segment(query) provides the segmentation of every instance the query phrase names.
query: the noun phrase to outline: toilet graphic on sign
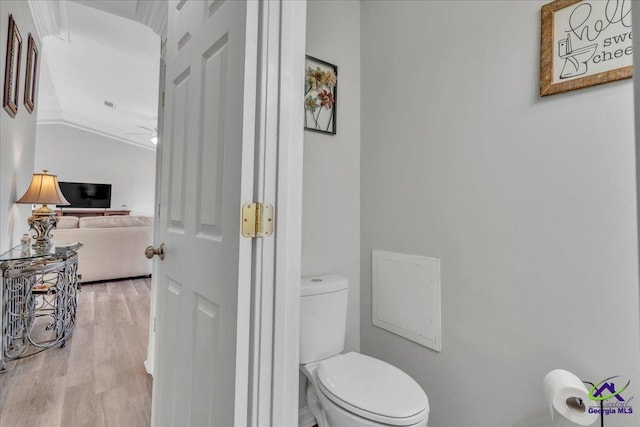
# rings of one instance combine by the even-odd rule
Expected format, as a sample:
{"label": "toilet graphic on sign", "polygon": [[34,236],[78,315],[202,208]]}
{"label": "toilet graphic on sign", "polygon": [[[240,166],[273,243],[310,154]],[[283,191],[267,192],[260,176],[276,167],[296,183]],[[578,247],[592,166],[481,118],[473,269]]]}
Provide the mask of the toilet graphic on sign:
{"label": "toilet graphic on sign", "polygon": [[567,33],[567,37],[558,41],[558,53],[560,58],[564,59],[563,67],[559,77],[561,79],[571,78],[585,74],[588,69],[587,62],[594,56],[598,43],[579,48],[574,50],[572,47],[571,38],[569,33]]}

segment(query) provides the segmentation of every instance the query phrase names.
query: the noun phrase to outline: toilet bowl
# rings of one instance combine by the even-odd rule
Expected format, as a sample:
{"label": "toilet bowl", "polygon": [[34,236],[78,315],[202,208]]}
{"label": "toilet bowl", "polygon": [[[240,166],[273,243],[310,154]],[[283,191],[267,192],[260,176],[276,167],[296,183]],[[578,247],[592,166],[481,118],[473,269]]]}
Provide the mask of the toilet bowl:
{"label": "toilet bowl", "polygon": [[356,352],[341,354],[344,347],[348,285],[346,278],[335,275],[327,275],[302,279],[301,296],[301,344],[300,351],[301,371],[307,379],[306,392],[307,404],[319,427],[368,427],[391,426],[426,427],[430,408],[428,399],[422,388],[408,374],[388,363]]}

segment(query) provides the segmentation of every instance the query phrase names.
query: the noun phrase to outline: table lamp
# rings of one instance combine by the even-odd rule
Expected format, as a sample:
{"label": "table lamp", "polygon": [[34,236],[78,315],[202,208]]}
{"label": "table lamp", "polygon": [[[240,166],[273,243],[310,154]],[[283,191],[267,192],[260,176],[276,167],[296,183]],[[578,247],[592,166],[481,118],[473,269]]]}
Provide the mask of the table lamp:
{"label": "table lamp", "polygon": [[42,204],[42,206],[32,211],[32,216],[29,217],[28,222],[30,229],[35,231],[33,249],[46,249],[51,247],[51,230],[55,228],[57,223],[57,217],[55,211],[49,208],[46,204],[63,205],[67,205],[71,204],[65,198],[60,189],[56,175],[49,174],[47,170],[43,170],[43,173],[34,173],[29,187],[25,193],[16,203],[27,204]]}

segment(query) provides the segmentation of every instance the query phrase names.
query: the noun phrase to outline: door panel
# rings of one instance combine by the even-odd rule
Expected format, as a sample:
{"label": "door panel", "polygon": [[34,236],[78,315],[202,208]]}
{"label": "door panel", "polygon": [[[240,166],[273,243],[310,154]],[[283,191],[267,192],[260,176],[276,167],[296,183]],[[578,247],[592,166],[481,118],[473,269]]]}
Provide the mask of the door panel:
{"label": "door panel", "polygon": [[192,377],[192,390],[193,408],[192,426],[204,426],[213,425],[213,415],[222,412],[218,400],[214,399],[214,381],[220,368],[217,363],[214,342],[209,337],[218,337],[220,333],[219,308],[216,304],[198,294],[195,301],[196,322],[195,327],[195,346],[193,350],[193,372],[198,373]]}
{"label": "door panel", "polygon": [[188,147],[186,143],[189,137],[188,131],[189,127],[188,119],[189,115],[190,69],[186,69],[173,81],[172,94],[172,106],[167,110],[173,113],[171,121],[173,125],[173,131],[169,142],[171,153],[171,160],[169,164],[169,194],[168,199],[172,232],[184,233],[185,220],[185,201],[187,180],[185,175],[188,168],[187,162]]}
{"label": "door panel", "polygon": [[226,93],[224,84],[226,80],[228,63],[227,58],[228,38],[226,33],[222,38],[212,44],[202,57],[202,89],[200,93],[202,109],[200,124],[202,130],[201,135],[208,137],[200,139],[198,171],[199,176],[198,187],[198,224],[201,237],[221,239],[221,232],[222,187],[224,171],[224,165],[222,161],[224,157],[225,113]]}

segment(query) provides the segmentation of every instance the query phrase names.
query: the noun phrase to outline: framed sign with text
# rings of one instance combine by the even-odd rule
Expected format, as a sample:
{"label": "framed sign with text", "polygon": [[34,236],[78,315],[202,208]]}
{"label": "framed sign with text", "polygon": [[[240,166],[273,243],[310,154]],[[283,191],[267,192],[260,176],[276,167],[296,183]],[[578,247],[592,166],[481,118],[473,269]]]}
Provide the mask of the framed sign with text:
{"label": "framed sign with text", "polygon": [[541,12],[540,96],[545,96],[632,77],[632,55],[633,57],[631,18],[631,0],[557,0],[543,6]]}

